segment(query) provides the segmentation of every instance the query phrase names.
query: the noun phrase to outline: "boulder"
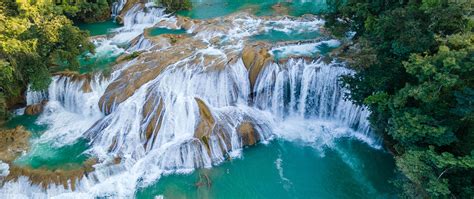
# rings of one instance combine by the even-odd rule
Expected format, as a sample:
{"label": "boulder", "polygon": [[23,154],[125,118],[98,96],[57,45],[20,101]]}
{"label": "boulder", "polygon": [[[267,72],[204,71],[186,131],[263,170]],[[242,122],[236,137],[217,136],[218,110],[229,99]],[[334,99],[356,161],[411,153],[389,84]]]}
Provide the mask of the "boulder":
{"label": "boulder", "polygon": [[29,115],[37,115],[43,112],[44,108],[48,101],[47,100],[43,100],[42,102],[37,104],[29,105],[25,108],[24,114]]}
{"label": "boulder", "polygon": [[255,129],[253,124],[247,121],[244,122],[242,122],[238,128],[238,132],[240,133],[242,140],[243,145],[248,146],[254,145],[261,140],[256,130]]}

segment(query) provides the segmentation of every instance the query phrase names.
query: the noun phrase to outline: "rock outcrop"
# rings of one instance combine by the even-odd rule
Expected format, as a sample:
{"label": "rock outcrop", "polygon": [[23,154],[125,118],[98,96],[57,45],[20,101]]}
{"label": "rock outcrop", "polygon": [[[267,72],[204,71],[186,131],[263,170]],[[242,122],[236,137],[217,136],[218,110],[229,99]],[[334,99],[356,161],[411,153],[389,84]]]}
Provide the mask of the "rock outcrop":
{"label": "rock outcrop", "polygon": [[25,108],[24,114],[29,115],[37,115],[43,112],[44,108],[48,101],[47,100],[43,100],[41,103],[29,105]]}
{"label": "rock outcrop", "polygon": [[86,175],[94,170],[93,165],[97,163],[96,159],[91,158],[86,161],[82,166],[74,169],[64,170],[66,169],[60,169],[52,170],[44,168],[35,169],[28,167],[23,167],[12,164],[10,166],[9,175],[4,178],[4,181],[16,181],[19,177],[24,176],[28,178],[32,184],[40,185],[43,189],[47,189],[51,184],[62,185],[64,189],[69,189],[74,191],[76,188],[76,183]]}
{"label": "rock outcrop", "polygon": [[259,43],[251,44],[249,45],[244,48],[242,52],[242,59],[245,66],[249,72],[249,78],[251,86],[251,88],[253,88],[257,79],[257,78],[260,73],[273,59],[273,58],[268,52],[270,48],[269,44],[261,42],[257,42]]}
{"label": "rock outcrop", "polygon": [[[225,119],[217,121],[215,117],[205,102],[198,98],[195,98],[197,104],[199,108],[200,117],[200,121],[197,126],[195,130],[194,137],[200,140],[205,146],[209,154],[217,153],[214,150],[220,150],[219,153],[225,154],[235,147],[231,141],[233,132],[236,132],[241,142],[240,142],[242,146],[249,146],[254,145],[263,139],[263,135],[258,132],[251,120],[243,120],[238,123],[240,123],[236,128],[228,125],[232,122]],[[243,115],[245,119],[248,116]]]}
{"label": "rock outcrop", "polygon": [[12,161],[21,154],[29,149],[29,138],[31,133],[27,131],[23,126],[19,126],[14,129],[0,130],[0,160],[8,163]]}

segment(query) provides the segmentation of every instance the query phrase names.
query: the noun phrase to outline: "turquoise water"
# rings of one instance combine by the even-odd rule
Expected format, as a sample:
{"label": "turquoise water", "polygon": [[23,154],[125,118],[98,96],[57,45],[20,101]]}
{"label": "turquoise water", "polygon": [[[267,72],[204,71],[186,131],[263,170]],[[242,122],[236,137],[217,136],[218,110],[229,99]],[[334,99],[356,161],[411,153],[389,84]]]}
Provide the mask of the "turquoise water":
{"label": "turquoise water", "polygon": [[47,125],[42,125],[36,124],[36,121],[38,117],[37,115],[18,115],[20,116],[15,116],[13,117],[5,123],[5,127],[10,128],[15,128],[18,126],[23,126],[29,131],[32,133],[32,138],[40,137],[38,136],[47,129]]}
{"label": "turquoise water", "polygon": [[278,3],[288,7],[288,15],[299,16],[310,13],[313,14],[318,14],[322,13],[327,10],[326,1],[324,0],[311,0],[303,2],[302,0],[293,0],[290,2],[282,0],[212,0],[207,0],[203,1],[199,0],[192,0],[193,9],[189,11],[181,11],[177,13],[180,15],[200,19],[206,19],[220,16],[224,16],[235,12],[244,9],[252,9],[255,14],[260,16],[265,15],[272,15],[277,14],[273,11],[272,6]]}
{"label": "turquoise water", "polygon": [[62,147],[55,147],[50,143],[46,143],[34,144],[28,153],[18,158],[14,163],[18,165],[24,166],[28,166],[32,168],[40,168],[55,169],[59,168],[64,169],[73,169],[81,166],[83,162],[90,157],[84,153],[89,147],[87,140],[82,139],[71,145],[67,145]]}
{"label": "turquoise water", "polygon": [[95,56],[91,54],[87,54],[79,57],[80,67],[79,72],[83,74],[86,73],[98,71],[102,71],[110,68],[111,66],[117,59],[120,55],[112,56]]}
{"label": "turquoise water", "polygon": [[84,153],[89,147],[87,140],[81,139],[71,145],[67,145],[62,147],[55,147],[51,142],[41,143],[34,142],[40,137],[43,132],[47,130],[47,125],[37,124],[38,116],[20,115],[12,118],[4,125],[8,128],[14,128],[20,125],[23,126],[32,133],[30,140],[32,144],[28,152],[15,160],[14,163],[18,165],[31,167],[32,168],[40,168],[55,169],[60,168],[65,169],[74,168],[81,165],[81,164],[90,157]]}
{"label": "turquoise water", "polygon": [[156,36],[164,34],[185,34],[186,32],[186,30],[184,29],[175,29],[161,28],[155,27],[147,30],[149,36]]}
{"label": "turquoise water", "polygon": [[90,36],[105,35],[111,31],[109,30],[116,28],[121,27],[120,25],[116,23],[115,23],[112,19],[107,21],[95,23],[78,23],[74,25],[78,26],[78,27],[83,30],[87,30],[90,34]]}
{"label": "turquoise water", "polygon": [[[138,190],[136,197],[140,199],[153,198],[158,195],[162,195],[166,198],[224,198],[228,199],[249,198],[270,198],[274,199],[299,198],[345,198],[349,199],[364,198],[387,198],[394,197],[394,187],[387,182],[394,174],[394,161],[390,154],[380,150],[376,150],[359,141],[343,139],[337,142],[335,147],[326,149],[323,154],[311,147],[297,143],[280,140],[273,141],[269,144],[244,149],[242,158],[229,161],[210,169],[201,169],[189,174],[178,174],[162,177],[156,184]],[[211,183],[208,185],[205,175],[209,177]],[[197,182],[202,182],[203,186],[196,186]]]}
{"label": "turquoise water", "polygon": [[[87,73],[97,71],[101,71],[109,68],[115,62],[119,55],[113,56],[94,56],[89,53],[84,54],[78,57],[80,63],[80,67],[79,72],[82,73]],[[112,19],[104,22],[92,23],[79,23],[75,24],[81,29],[89,32],[91,36],[104,35],[109,34],[111,30],[117,28],[122,27],[116,23]],[[101,54],[105,54],[103,51]]]}

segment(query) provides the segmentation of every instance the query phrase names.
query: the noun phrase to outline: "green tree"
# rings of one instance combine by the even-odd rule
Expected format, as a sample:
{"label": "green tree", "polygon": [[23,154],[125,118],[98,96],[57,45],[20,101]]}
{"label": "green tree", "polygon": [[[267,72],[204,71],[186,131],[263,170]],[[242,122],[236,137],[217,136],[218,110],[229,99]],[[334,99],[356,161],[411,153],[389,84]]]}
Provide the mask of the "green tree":
{"label": "green tree", "polygon": [[181,10],[189,10],[192,8],[192,4],[190,0],[156,0],[158,4],[160,4],[167,8],[168,11],[171,12],[175,12]]}
{"label": "green tree", "polygon": [[351,92],[349,98],[355,102],[369,107],[372,112],[370,118],[373,127],[390,145],[394,152],[397,166],[402,175],[396,182],[404,191],[405,197],[446,198],[453,196],[464,198],[474,197],[474,163],[474,122],[473,118],[474,86],[474,38],[472,22],[469,18],[470,6],[439,0],[407,1],[357,0],[349,0],[345,3],[338,1],[332,2],[335,11],[327,15],[327,24],[334,33],[343,36],[349,31],[356,32],[353,38],[355,49],[349,62],[358,73],[343,77],[343,83]]}
{"label": "green tree", "polygon": [[[88,40],[88,34],[74,26],[70,20],[66,17],[57,12],[57,8],[48,1],[39,1],[34,2],[17,0],[19,1],[0,2],[0,83],[2,94],[0,98],[4,97],[7,104],[12,104],[11,100],[24,92],[28,84],[31,84],[32,88],[37,90],[46,89],[50,81],[50,74],[55,71],[65,69],[76,70],[80,67],[76,57],[86,51],[93,51],[93,46]],[[4,111],[5,107],[0,107]]]}

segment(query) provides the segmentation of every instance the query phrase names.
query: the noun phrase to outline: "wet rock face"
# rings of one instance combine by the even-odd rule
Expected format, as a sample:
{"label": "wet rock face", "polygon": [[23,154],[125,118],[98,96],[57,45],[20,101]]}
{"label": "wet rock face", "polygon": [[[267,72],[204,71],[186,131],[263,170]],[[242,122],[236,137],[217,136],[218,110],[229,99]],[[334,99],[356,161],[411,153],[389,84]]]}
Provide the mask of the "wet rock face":
{"label": "wet rock face", "polygon": [[[236,132],[238,136],[241,141],[242,146],[249,146],[257,144],[261,139],[264,139],[258,131],[254,128],[254,124],[250,120],[248,121],[244,120],[239,122],[240,124],[236,127],[226,128],[228,121],[223,120],[217,121],[208,106],[199,98],[195,98],[199,108],[200,117],[200,121],[197,126],[195,130],[194,137],[200,140],[202,144],[204,144],[209,154],[215,153],[214,149],[215,150],[219,150],[224,154],[228,153],[230,149],[232,149],[232,132]],[[217,149],[216,145],[210,142],[217,141]]]}
{"label": "wet rock face", "polygon": [[242,137],[242,140],[243,144],[247,146],[254,145],[259,141],[260,141],[260,138],[253,125],[251,122],[246,121],[246,122],[241,123],[239,127],[238,126],[238,131]]}
{"label": "wet rock face", "polygon": [[267,65],[273,60],[272,56],[268,53],[270,46],[269,44],[261,42],[259,42],[255,44],[248,45],[243,49],[242,54],[242,59],[244,63],[245,66],[249,72],[249,78],[251,86],[251,88],[253,88],[255,84],[257,78],[260,73],[264,68]]}
{"label": "wet rock face", "polygon": [[185,17],[179,16],[177,18],[177,24],[176,22],[177,27],[180,27],[186,30],[190,30],[195,24],[195,22],[191,19]]}
{"label": "wet rock face", "polygon": [[14,129],[4,130],[0,130],[0,160],[6,162],[11,162],[23,152],[28,150],[29,148],[29,138],[31,134],[31,133],[27,131],[24,127],[20,126],[18,126],[18,127]]}

